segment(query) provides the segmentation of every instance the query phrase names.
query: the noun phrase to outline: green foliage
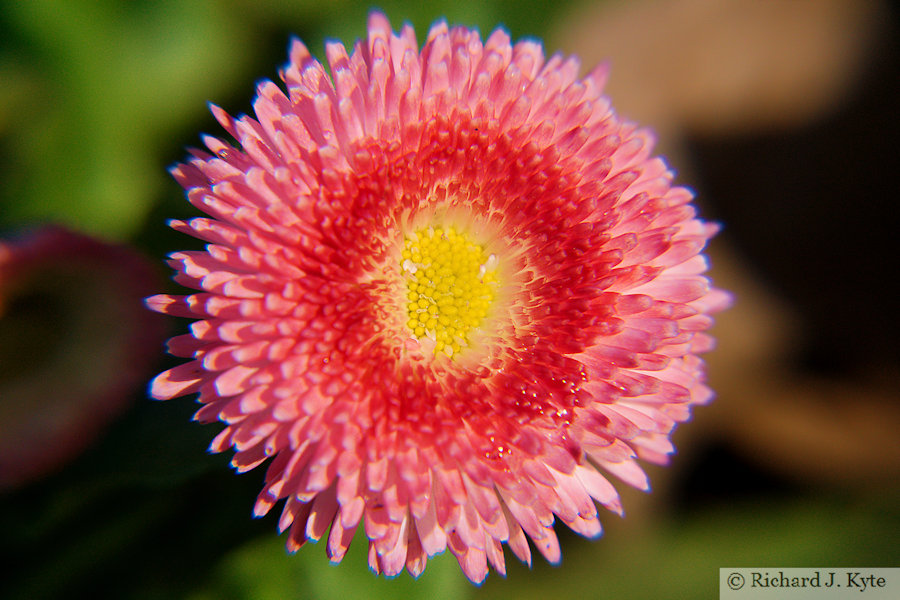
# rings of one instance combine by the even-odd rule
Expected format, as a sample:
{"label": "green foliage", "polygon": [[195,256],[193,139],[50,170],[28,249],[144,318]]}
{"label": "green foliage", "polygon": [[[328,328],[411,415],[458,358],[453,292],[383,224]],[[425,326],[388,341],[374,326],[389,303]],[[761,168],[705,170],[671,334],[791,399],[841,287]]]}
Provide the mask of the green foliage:
{"label": "green foliage", "polygon": [[375,576],[367,567],[367,542],[361,530],[356,535],[347,555],[339,565],[330,564],[324,554],[324,540],[314,545],[309,544],[294,555],[287,554],[284,548],[284,538],[271,535],[243,546],[225,558],[201,591],[189,596],[189,600],[279,600],[283,598],[302,598],[312,600],[344,600],[348,598],[397,598],[430,600],[464,597],[473,588],[462,575],[456,562],[448,553],[429,561],[426,571],[416,580],[406,572],[393,579]]}

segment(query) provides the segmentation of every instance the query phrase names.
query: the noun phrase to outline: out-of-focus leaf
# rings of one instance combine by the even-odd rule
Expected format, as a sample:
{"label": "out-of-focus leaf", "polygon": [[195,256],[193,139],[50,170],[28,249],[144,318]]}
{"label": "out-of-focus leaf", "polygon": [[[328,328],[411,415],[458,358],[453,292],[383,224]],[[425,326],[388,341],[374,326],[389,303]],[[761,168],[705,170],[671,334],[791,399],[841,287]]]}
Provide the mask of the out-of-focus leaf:
{"label": "out-of-focus leaf", "polygon": [[424,572],[416,581],[405,572],[391,580],[373,574],[367,567],[367,543],[361,528],[356,534],[347,554],[339,565],[330,565],[324,553],[325,539],[315,545],[306,545],[294,555],[287,554],[284,546],[285,536],[269,536],[253,542],[226,557],[203,590],[191,596],[189,600],[281,600],[285,598],[302,598],[306,600],[346,600],[350,598],[385,599],[395,598],[433,600],[468,597],[475,588],[466,580],[454,558],[447,553],[429,560]]}
{"label": "out-of-focus leaf", "polygon": [[178,128],[204,111],[206,101],[241,77],[254,53],[250,37],[236,25],[239,19],[218,2],[165,2],[143,3],[32,0],[5,4],[4,13],[28,54],[16,57],[16,64],[29,66],[34,93],[15,104],[16,118],[7,117],[6,148],[10,161],[0,225],[51,220],[113,239],[123,239],[136,232],[167,179],[159,151]]}

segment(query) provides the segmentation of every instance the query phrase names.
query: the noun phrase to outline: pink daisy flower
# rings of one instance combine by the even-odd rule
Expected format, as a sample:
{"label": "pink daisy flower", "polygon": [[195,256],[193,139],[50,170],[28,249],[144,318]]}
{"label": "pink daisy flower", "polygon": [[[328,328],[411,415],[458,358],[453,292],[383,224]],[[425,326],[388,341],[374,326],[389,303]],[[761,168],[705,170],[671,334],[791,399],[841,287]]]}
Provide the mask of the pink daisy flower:
{"label": "pink daisy flower", "polygon": [[411,26],[395,34],[384,14],[373,13],[366,38],[349,53],[339,42],[325,45],[331,74],[295,39],[282,77],[288,92],[268,80],[259,84],[254,117],[233,118],[214,105],[213,113],[239,146],[206,136],[207,149],[172,170],[191,203],[212,217],[172,222],[175,229],[208,241],[207,251],[172,254],[177,281],[200,292],[189,296],[154,295],[147,303],[159,312],[196,319],[189,334],[171,339],[169,352],[191,360],[156,377],[151,393],[158,400],[199,393],[198,421],[226,423],[210,446],[215,453],[234,447],[233,465],[242,473],[272,459],[254,510],[260,516],[284,499],[278,526],[292,551],[327,536],[327,555],[340,562],[360,522],[369,541],[369,566],[378,573],[420,575],[429,557],[449,549],[472,582],[483,582],[489,566],[504,574],[504,542],[521,561],[531,564],[529,540],[551,563],[561,560],[555,518],[587,537],[601,534],[597,504],[621,515],[622,507],[608,474],[643,490],[649,482],[637,459],[663,464],[673,450],[669,434],[694,406],[711,400],[698,354],[711,349],[710,314],[728,305],[728,295],[710,288],[702,249],[718,228],[697,218],[690,190],[672,186],[672,173],[661,159],[651,157],[652,136],[614,114],[602,90],[607,72],[602,66],[580,79],[577,59],[544,55],[539,42],[513,43],[501,29],[482,42],[477,31],[436,23],[420,51]]}

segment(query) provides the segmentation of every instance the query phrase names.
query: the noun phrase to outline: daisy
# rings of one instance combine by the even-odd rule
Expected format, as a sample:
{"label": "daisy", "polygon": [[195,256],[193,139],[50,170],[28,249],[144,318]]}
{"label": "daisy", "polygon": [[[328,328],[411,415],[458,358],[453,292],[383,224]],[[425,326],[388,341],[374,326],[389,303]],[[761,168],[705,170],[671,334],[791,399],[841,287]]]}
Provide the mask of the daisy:
{"label": "daisy", "polygon": [[262,516],[283,499],[279,524],[291,551],[324,537],[330,560],[340,562],[359,524],[366,531],[371,569],[389,576],[422,573],[428,557],[449,549],[472,582],[483,582],[490,566],[505,573],[503,544],[530,565],[532,544],[549,562],[560,561],[555,519],[591,538],[601,533],[597,504],[619,514],[623,511],[609,475],[644,490],[649,483],[637,460],[666,463],[673,427],[711,397],[698,354],[711,349],[710,314],[728,305],[728,295],[710,288],[702,249],[718,228],[697,218],[690,190],[672,185],[672,171],[651,153],[652,135],[615,115],[602,91],[607,72],[602,66],[581,79],[577,59],[555,55],[546,60],[539,42],[513,43],[501,29],[482,42],[477,31],[435,23],[421,49],[410,25],[395,34],[384,14],[371,14],[366,38],[349,51],[336,42],[325,45],[330,75],[299,40],[293,41],[280,86],[262,81],[250,116],[232,117],[213,105],[212,112],[237,145],[207,135],[206,148],[172,171],[192,204],[210,216],[171,223],[175,229],[210,242],[205,251],[172,254],[176,281],[199,293],[148,298],[150,308],[195,320],[189,334],[171,339],[169,352],[191,360],[156,377],[150,391],[156,399],[199,394],[198,421],[226,424],[210,447],[216,452],[234,448],[233,464],[240,473],[270,461],[254,514]]}

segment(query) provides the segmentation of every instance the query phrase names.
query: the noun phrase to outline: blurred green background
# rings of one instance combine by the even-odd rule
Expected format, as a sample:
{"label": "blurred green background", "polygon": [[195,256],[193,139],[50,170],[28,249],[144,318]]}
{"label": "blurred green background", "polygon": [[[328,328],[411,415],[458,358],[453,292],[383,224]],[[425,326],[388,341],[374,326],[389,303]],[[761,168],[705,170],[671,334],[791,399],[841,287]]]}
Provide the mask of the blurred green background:
{"label": "blurred green background", "polygon": [[[189,422],[196,405],[186,398],[159,405],[146,399],[143,383],[134,386],[118,415],[78,455],[39,478],[0,492],[0,563],[6,566],[0,597],[21,599],[86,597],[219,599],[336,598],[708,598],[717,596],[719,566],[899,566],[900,530],[896,316],[880,282],[896,254],[884,216],[888,174],[896,173],[897,40],[896,10],[885,2],[800,1],[800,12],[772,2],[766,12],[746,12],[753,2],[604,2],[537,0],[380,2],[395,28],[409,20],[421,41],[435,18],[479,28],[483,37],[500,24],[519,37],[544,38],[547,51],[578,52],[586,68],[611,55],[613,105],[659,130],[662,148],[699,195],[704,215],[725,221],[726,231],[711,249],[718,283],[737,292],[738,306],[720,319],[720,349],[710,358],[711,378],[720,398],[674,436],[680,452],[669,469],[648,467],[655,490],[647,495],[622,488],[627,518],[606,515],[604,537],[590,542],[560,528],[564,561],[553,567],[538,558],[530,571],[508,553],[508,577],[492,574],[481,588],[468,583],[449,553],[432,560],[421,579],[375,577],[367,570],[364,539],[357,539],[341,566],[330,566],[321,543],[287,556],[273,516],[253,521],[250,512],[265,469],[238,476],[228,467],[229,456],[205,453],[218,428]],[[175,291],[161,262],[166,253],[199,245],[168,230],[164,220],[196,214],[165,169],[183,158],[202,132],[220,133],[205,104],[212,101],[233,114],[250,112],[256,80],[276,77],[292,34],[300,37],[321,58],[326,37],[350,43],[364,35],[369,3],[352,0],[134,0],[0,1],[0,232],[10,236],[41,223],[55,223],[137,251],[156,267],[158,292]],[[10,317],[0,312],[0,358],[17,353]],[[159,358],[141,367],[140,382],[172,364],[159,341]],[[80,352],[94,340],[52,340],[55,352]],[[0,403],[42,406],[42,399],[4,396],[0,378]],[[778,50],[803,78],[769,57]],[[98,353],[92,376],[102,375],[107,361]],[[168,334],[182,333],[186,324],[172,321]]]}

